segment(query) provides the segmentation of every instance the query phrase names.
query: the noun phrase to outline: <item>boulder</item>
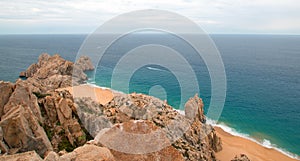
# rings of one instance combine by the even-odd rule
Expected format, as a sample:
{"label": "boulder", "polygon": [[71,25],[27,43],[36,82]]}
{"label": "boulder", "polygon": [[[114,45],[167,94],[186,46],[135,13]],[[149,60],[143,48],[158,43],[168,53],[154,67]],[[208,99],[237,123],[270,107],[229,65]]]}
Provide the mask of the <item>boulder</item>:
{"label": "boulder", "polygon": [[30,151],[26,152],[12,155],[6,155],[0,156],[0,160],[7,161],[43,161],[41,157],[34,151]]}
{"label": "boulder", "polygon": [[182,154],[172,146],[163,131],[152,122],[144,120],[140,120],[136,121],[131,120],[131,121],[120,124],[115,124],[112,128],[104,130],[104,132],[100,132],[97,136],[95,141],[99,144],[101,144],[110,148],[113,155],[116,160],[129,161],[150,161],[159,159],[161,161],[167,161],[171,160],[174,161],[184,161]]}
{"label": "boulder", "polygon": [[60,156],[55,152],[54,151],[50,151],[46,156],[44,159],[44,161],[59,161],[60,160]]}
{"label": "boulder", "polygon": [[59,161],[115,161],[115,159],[110,150],[104,147],[99,147],[95,145],[91,145],[87,144],[83,146],[75,149],[73,152],[62,155],[59,159]]}

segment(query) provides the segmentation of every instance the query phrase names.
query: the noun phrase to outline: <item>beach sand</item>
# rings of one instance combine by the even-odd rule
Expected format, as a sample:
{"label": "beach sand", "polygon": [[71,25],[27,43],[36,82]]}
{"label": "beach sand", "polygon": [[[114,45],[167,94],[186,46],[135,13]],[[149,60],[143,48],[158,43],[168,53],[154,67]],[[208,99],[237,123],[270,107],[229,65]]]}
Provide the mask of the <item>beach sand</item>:
{"label": "beach sand", "polygon": [[235,136],[229,133],[225,132],[222,128],[218,127],[214,127],[216,131],[218,136],[221,137],[223,150],[217,153],[216,152],[216,157],[222,161],[229,161],[235,157],[237,155],[242,154],[246,154],[251,161],[298,161],[295,159],[291,158],[288,156],[276,150],[271,148],[267,148],[257,143],[247,139],[237,136]]}
{"label": "beach sand", "polygon": [[64,88],[58,89],[59,90],[68,90],[73,96],[74,97],[79,97],[77,98],[84,97],[91,97],[94,101],[98,102],[103,105],[104,105],[112,100],[115,94],[112,90],[108,89],[100,88],[101,87],[96,87],[88,85],[79,85],[81,86],[76,86]]}
{"label": "beach sand", "polygon": [[[235,136],[229,133],[225,132],[222,128],[218,127],[213,127],[216,129],[217,135],[221,137],[223,150],[217,153],[216,154],[217,158],[223,161],[229,161],[237,155],[246,154],[251,161],[298,161],[295,159],[293,159],[274,149],[267,148],[257,143],[247,139],[237,136]],[[113,90],[87,85],[81,85],[77,86],[59,89],[57,90],[67,90],[76,97],[89,97],[103,105],[104,105],[113,99],[114,96],[118,94],[118,93],[111,91]]]}

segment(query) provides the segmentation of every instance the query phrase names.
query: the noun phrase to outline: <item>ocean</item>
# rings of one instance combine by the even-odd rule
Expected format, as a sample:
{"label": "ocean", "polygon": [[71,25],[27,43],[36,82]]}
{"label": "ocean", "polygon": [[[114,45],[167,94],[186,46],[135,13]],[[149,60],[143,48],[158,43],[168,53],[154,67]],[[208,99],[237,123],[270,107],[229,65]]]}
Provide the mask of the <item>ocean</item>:
{"label": "ocean", "polygon": [[[291,155],[300,155],[300,44],[300,36],[286,35],[223,35],[210,35],[220,53],[224,63],[227,80],[227,88],[225,105],[217,124],[227,131],[256,141],[267,147],[274,147],[281,151]],[[87,35],[0,35],[0,80],[10,81],[14,82],[17,79],[20,72],[25,70],[31,64],[37,62],[38,56],[44,52],[51,54],[59,53],[64,58],[68,60],[74,61],[81,45],[85,39]],[[135,35],[130,35],[117,42],[110,47],[99,64],[96,71],[87,73],[92,78],[95,73],[95,79],[89,80],[89,83],[105,87],[111,87],[111,74],[118,59],[127,51],[137,46],[149,43],[156,42],[174,48],[179,52],[188,60],[196,74],[200,91],[200,95],[204,102],[206,113],[209,107],[211,96],[211,82],[207,68],[201,57],[197,57],[189,47],[181,44],[179,40],[171,36],[164,36],[157,34],[150,34],[144,35],[139,34]],[[173,106],[178,109],[182,108],[182,102],[179,101],[181,93],[179,86],[181,85],[171,71],[164,67],[153,64],[148,64],[137,70],[131,78],[129,85],[129,92],[135,92],[148,94],[165,99]],[[115,90],[124,91],[127,82],[115,82],[120,85]],[[161,87],[166,88],[166,93],[160,91]],[[186,93],[187,96],[193,96],[195,93]],[[189,88],[193,88],[188,84],[183,84]],[[158,88],[150,88],[154,86]]]}

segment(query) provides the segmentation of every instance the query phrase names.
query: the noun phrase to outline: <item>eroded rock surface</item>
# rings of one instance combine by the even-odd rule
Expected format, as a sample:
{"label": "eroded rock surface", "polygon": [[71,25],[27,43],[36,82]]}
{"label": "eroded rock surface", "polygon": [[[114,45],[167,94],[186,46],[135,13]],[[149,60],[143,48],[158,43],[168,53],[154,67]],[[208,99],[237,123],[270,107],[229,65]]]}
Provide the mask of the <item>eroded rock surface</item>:
{"label": "eroded rock surface", "polygon": [[[137,158],[137,160],[150,160],[156,157],[163,158],[165,153],[163,149],[169,152],[175,150],[174,155],[180,160],[181,156],[185,160],[216,160],[214,153],[221,150],[221,140],[216,134],[212,126],[205,124],[205,117],[203,114],[203,104],[201,99],[196,95],[187,102],[188,109],[193,118],[187,117],[180,114],[165,102],[153,97],[141,94],[120,94],[112,99],[113,100],[104,106],[98,104],[87,98],[77,99],[76,104],[77,109],[80,109],[80,114],[81,120],[91,120],[89,121],[82,121],[83,124],[96,139],[92,142],[98,145],[109,147],[116,158],[123,160],[131,158]],[[150,133],[150,134],[138,136],[130,135],[133,133]],[[137,155],[143,152],[147,154],[141,155]],[[126,153],[134,153],[130,155],[126,155]],[[156,151],[152,154],[151,150]],[[145,147],[142,145],[150,145]],[[112,124],[107,124],[108,121]]]}

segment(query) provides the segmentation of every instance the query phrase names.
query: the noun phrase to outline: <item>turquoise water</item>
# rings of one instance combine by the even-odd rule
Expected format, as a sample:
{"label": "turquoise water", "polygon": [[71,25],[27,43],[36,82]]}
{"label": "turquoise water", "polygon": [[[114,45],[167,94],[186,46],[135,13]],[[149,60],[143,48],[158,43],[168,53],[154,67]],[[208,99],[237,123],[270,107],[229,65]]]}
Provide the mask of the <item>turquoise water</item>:
{"label": "turquoise water", "polygon": [[[219,123],[224,124],[232,128],[238,133],[242,133],[250,136],[267,145],[275,146],[289,152],[300,155],[300,52],[300,36],[276,35],[213,35],[211,36],[220,52],[225,66],[227,81],[227,95],[225,105]],[[12,35],[0,36],[0,71],[0,80],[15,81],[20,71],[24,70],[32,63],[36,62],[38,56],[42,52],[47,52],[51,54],[59,53],[65,58],[73,62],[79,48],[86,35]],[[127,51],[136,46],[153,42],[159,43],[177,49],[188,61],[196,72],[200,90],[200,95],[203,99],[206,108],[210,105],[211,86],[208,71],[203,60],[194,53],[194,51],[175,37],[166,37],[159,35],[131,35],[120,40],[113,45],[107,52],[96,71],[96,77],[93,83],[101,86],[110,87],[110,76],[118,59]],[[171,72],[161,66],[153,65],[147,65],[135,72],[130,81],[130,92],[139,92],[148,94],[152,86],[159,85],[163,86],[167,92],[167,101],[175,107],[180,108],[180,103],[179,98],[181,93],[179,89],[178,82]],[[188,96],[193,96],[195,93],[187,93]],[[164,98],[163,96],[158,95],[156,96]],[[94,73],[89,73],[91,77]],[[121,88],[116,90],[125,90]],[[186,86],[190,86],[187,82]],[[116,82],[122,84],[123,82]]]}

